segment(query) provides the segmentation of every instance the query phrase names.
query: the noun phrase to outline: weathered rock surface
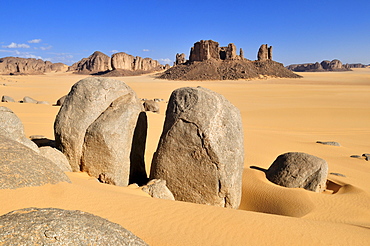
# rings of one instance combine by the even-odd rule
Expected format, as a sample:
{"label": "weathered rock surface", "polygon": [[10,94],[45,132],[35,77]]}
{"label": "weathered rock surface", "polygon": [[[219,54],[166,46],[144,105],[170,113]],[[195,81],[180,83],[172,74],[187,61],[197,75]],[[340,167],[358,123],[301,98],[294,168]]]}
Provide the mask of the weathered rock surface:
{"label": "weathered rock surface", "polygon": [[139,245],[147,245],[144,241],[136,236],[131,232],[119,225],[102,218],[89,213],[76,210],[66,210],[54,208],[27,208],[19,210],[15,210],[0,217],[0,244],[7,245]]}
{"label": "weathered rock surface", "polygon": [[[142,117],[140,112],[142,107],[134,91],[130,88],[122,81],[98,77],[83,79],[75,84],[66,98],[55,120],[54,129],[57,148],[61,150],[67,157],[71,166],[73,171],[78,171],[83,170],[103,182],[120,185],[127,185],[128,175],[135,177],[142,177],[143,180],[135,181],[135,183],[147,182],[144,161],[144,156],[146,132],[146,117]],[[145,133],[135,134],[135,128],[138,128]],[[118,174],[114,174],[118,170],[123,175],[118,179]],[[144,168],[144,173],[131,173],[134,171],[143,171]],[[131,172],[125,172],[130,169]],[[133,161],[129,161],[131,157]]]}
{"label": "weathered rock surface", "polygon": [[328,166],[326,161],[318,157],[304,153],[298,152],[290,152],[281,155],[274,161],[266,172],[267,179],[274,183],[284,187],[293,188],[303,188],[307,190],[318,192],[322,192],[326,187],[326,181],[328,173]]}
{"label": "weathered rock surface", "polygon": [[72,169],[70,165],[69,164],[68,160],[64,154],[55,148],[53,148],[49,146],[44,146],[39,148],[39,154],[44,157],[50,160],[51,161],[63,171],[66,172],[72,172]]}
{"label": "weathered rock surface", "polygon": [[13,111],[6,107],[1,106],[0,109],[0,135],[2,135],[13,140],[18,142],[22,144],[36,152],[39,152],[37,145],[33,143],[30,139],[26,138],[24,132],[24,128],[22,123],[20,119],[15,115]]}
{"label": "weathered rock surface", "polygon": [[179,54],[181,53],[177,53],[176,56],[175,65],[184,64],[186,62],[186,58],[184,57],[187,56],[183,53]]}
{"label": "weathered rock surface", "polygon": [[171,191],[167,188],[165,180],[154,179],[150,181],[149,181],[147,185],[143,187],[143,189],[142,190],[147,193],[152,197],[157,198],[171,200],[175,200],[175,199]]}
{"label": "weathered rock surface", "polygon": [[89,74],[103,71],[110,70],[111,68],[111,58],[103,53],[98,51],[95,51],[94,53],[87,58],[84,58],[78,62],[74,63],[73,65],[68,68],[68,71],[72,71],[76,73],[87,74]]}
{"label": "weathered rock surface", "polygon": [[2,98],[1,102],[15,102],[15,100],[13,98],[9,96],[3,95]]}
{"label": "weathered rock surface", "polygon": [[320,63],[319,62],[313,63],[298,64],[294,64],[287,66],[287,69],[297,72],[314,72],[335,71],[351,71],[350,67],[347,65],[343,65],[341,61],[340,61],[336,59],[331,61],[325,60]]}
{"label": "weathered rock surface", "polygon": [[234,208],[238,208],[241,196],[241,188],[244,152],[242,123],[239,110],[219,94],[201,87],[195,88],[179,88],[173,92],[169,101],[163,130],[157,150],[153,156],[150,178],[166,180],[168,186],[176,200]]}
{"label": "weathered rock surface", "polygon": [[220,47],[217,42],[210,40],[202,40],[195,43],[191,49],[189,61],[185,63],[179,64],[165,71],[160,77],[161,79],[178,80],[232,80],[257,78],[269,76],[274,77],[299,78],[300,76],[287,69],[280,63],[272,61],[272,47],[267,47],[267,45],[262,45],[260,49],[261,53],[257,61],[252,61],[245,59],[242,49],[240,49],[240,55],[236,55],[236,46],[231,43],[226,47]]}
{"label": "weathered rock surface", "polygon": [[49,160],[23,145],[0,134],[0,167],[1,171],[0,180],[0,189],[13,189],[25,187],[38,186],[49,184],[55,184],[61,182],[70,182],[69,178],[65,174],[62,170]]}
{"label": "weathered rock surface", "polygon": [[135,58],[135,57],[131,55],[127,54],[123,52],[119,52],[112,55],[111,59],[112,67],[114,70],[117,69],[122,69],[131,70],[135,70],[133,69]]}
{"label": "weathered rock surface", "polygon": [[67,71],[68,66],[62,63],[52,63],[49,61],[44,61],[40,59],[28,58],[8,57],[0,58],[0,74],[11,74],[15,75],[22,74],[41,74],[51,72]]}
{"label": "weathered rock surface", "polygon": [[152,100],[145,100],[143,104],[144,110],[146,111],[150,111],[155,113],[159,113],[160,108],[158,103],[156,101]]}

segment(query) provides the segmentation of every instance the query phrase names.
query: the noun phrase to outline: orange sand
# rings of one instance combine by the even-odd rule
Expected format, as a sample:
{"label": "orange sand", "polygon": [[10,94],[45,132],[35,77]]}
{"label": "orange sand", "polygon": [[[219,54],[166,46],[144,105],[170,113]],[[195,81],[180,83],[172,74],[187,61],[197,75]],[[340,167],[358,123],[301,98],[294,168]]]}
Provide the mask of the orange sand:
{"label": "orange sand", "polygon": [[[82,173],[67,173],[73,184],[64,183],[12,190],[0,190],[0,214],[27,207],[53,207],[86,211],[120,224],[131,231],[151,245],[369,245],[370,238],[370,162],[348,157],[355,154],[370,153],[370,69],[355,69],[350,72],[299,73],[305,77],[301,79],[275,79],[244,81],[189,82],[158,80],[152,75],[116,78],[124,81],[135,90],[140,98],[162,98],[167,100],[174,89],[186,86],[203,86],[222,94],[241,110],[243,119],[245,142],[245,168],[243,178],[243,192],[242,203],[239,210],[235,210],[195,204],[151,198],[135,186],[119,187],[102,184]],[[325,159],[329,165],[329,172],[341,173],[347,177],[329,175],[329,190],[320,194],[300,189],[288,189],[269,183],[263,172],[250,166],[267,169],[278,155],[290,151],[305,152]],[[0,96],[7,95],[19,101],[25,96],[52,103],[67,93],[73,84],[86,76],[57,73],[37,76],[0,76]],[[13,103],[0,103],[0,106],[6,106],[13,110],[23,122],[27,136],[41,134],[53,140],[53,123],[59,108],[55,106]],[[166,105],[163,101],[160,114],[148,113],[149,129],[146,155],[147,171],[161,133]],[[314,143],[318,141],[338,141],[342,147],[326,146]]]}

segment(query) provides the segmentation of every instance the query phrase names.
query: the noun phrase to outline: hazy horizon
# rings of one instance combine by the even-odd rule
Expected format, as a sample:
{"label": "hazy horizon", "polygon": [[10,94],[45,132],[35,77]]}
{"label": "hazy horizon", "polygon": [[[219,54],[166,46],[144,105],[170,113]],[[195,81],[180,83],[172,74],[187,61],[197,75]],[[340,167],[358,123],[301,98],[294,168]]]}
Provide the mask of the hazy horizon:
{"label": "hazy horizon", "polygon": [[339,59],[344,63],[355,63],[370,64],[370,45],[369,18],[370,2],[361,0],[349,3],[343,0],[310,1],[309,4],[290,0],[282,2],[269,0],[261,2],[249,1],[194,1],[178,2],[141,0],[135,1],[91,1],[87,4],[83,2],[67,1],[60,2],[28,1],[19,0],[3,2],[0,20],[3,26],[0,41],[0,57],[12,56],[28,58],[37,58],[54,62],[61,62],[69,65],[91,55],[94,51],[100,51],[108,55],[118,52],[125,52],[134,56],[149,57],[172,65],[177,53],[185,53],[187,58],[194,42],[211,39],[225,46],[229,43],[234,43],[238,49],[243,48],[245,57],[255,61],[259,46],[264,43],[273,46],[273,59],[285,65],[318,62],[325,60]]}

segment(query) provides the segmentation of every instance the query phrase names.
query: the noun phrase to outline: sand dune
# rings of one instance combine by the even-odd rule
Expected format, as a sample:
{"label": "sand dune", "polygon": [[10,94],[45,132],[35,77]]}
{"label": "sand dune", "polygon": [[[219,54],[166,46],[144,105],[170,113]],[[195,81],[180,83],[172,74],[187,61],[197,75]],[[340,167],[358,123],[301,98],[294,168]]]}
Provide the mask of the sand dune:
{"label": "sand dune", "polygon": [[[242,114],[245,139],[245,158],[242,202],[239,210],[234,210],[175,201],[170,201],[152,198],[135,186],[117,187],[100,183],[83,173],[67,173],[73,184],[64,183],[12,190],[0,190],[0,214],[26,207],[51,207],[83,210],[120,224],[151,245],[368,245],[370,241],[370,162],[349,156],[356,154],[370,153],[370,68],[345,72],[300,73],[303,79],[276,79],[241,81],[190,81],[168,81],[157,79],[153,74],[135,77],[118,77],[135,90],[140,98],[162,98],[167,100],[174,89],[186,86],[202,86],[220,93],[240,109]],[[11,103],[0,103],[14,111],[24,124],[26,135],[43,135],[53,140],[53,122],[60,107],[50,106],[59,98],[68,93],[71,86],[85,76],[62,73],[27,76],[0,76],[0,96],[7,95],[19,101],[26,95],[52,104],[46,105]],[[263,170],[268,168],[278,155],[291,151],[305,152],[323,158],[328,162],[330,173],[340,173],[346,177],[329,174],[328,190],[323,193],[316,193],[300,189],[290,189],[274,185],[266,179]],[[163,125],[166,103],[160,102],[160,114],[148,113],[149,128],[146,155],[146,165],[149,172],[151,158],[156,148]],[[340,142],[340,147],[317,144],[317,140]]]}

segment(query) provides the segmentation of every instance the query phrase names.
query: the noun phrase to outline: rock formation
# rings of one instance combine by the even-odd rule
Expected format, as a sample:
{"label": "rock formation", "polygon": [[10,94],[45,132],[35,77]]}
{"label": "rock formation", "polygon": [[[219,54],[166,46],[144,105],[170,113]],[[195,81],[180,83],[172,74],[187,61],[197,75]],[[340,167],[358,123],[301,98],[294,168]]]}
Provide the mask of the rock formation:
{"label": "rock formation", "polygon": [[23,125],[21,121],[13,111],[6,107],[1,106],[0,109],[0,135],[2,135],[10,139],[18,142],[22,144],[36,152],[39,152],[37,145],[34,143],[29,139],[25,137],[24,129]]}
{"label": "rock formation", "polygon": [[264,44],[260,46],[257,56],[258,61],[261,61],[272,60],[272,46],[268,47],[268,45],[266,44]]}
{"label": "rock formation", "polygon": [[348,64],[344,64],[349,68],[365,68],[370,67],[370,64],[367,65],[359,63],[350,64],[346,63]]}
{"label": "rock formation", "polygon": [[85,58],[69,67],[68,71],[72,71],[76,73],[89,74],[107,76],[118,76],[137,75],[154,71],[164,70],[164,66],[157,61],[150,58],[144,58],[137,56],[135,57],[124,52],[114,53],[111,58],[103,53],[97,51],[87,58]]}
{"label": "rock formation", "polygon": [[297,72],[313,72],[334,71],[351,71],[349,65],[343,65],[341,61],[335,59],[331,61],[325,60],[320,63],[318,62],[312,63],[298,64],[294,64],[287,66],[288,69]]}
{"label": "rock formation", "polygon": [[231,43],[224,47],[220,47],[217,42],[210,40],[202,40],[195,43],[190,52],[189,62],[179,64],[165,71],[160,77],[161,79],[180,80],[232,80],[257,78],[269,76],[276,77],[299,78],[300,76],[288,70],[280,63],[272,61],[272,47],[268,47],[267,45],[262,45],[259,52],[257,61],[252,61],[245,59],[243,50],[241,48],[238,56],[236,53],[236,46]]}
{"label": "rock formation", "polygon": [[63,171],[66,172],[72,172],[72,169],[70,165],[69,164],[68,160],[64,154],[55,148],[53,148],[49,146],[44,146],[39,148],[39,154],[44,157],[50,160],[51,161]]}
{"label": "rock formation", "polygon": [[176,55],[175,65],[185,64],[184,63],[186,62],[186,58],[184,57],[187,56],[183,53],[179,54],[178,52]]}
{"label": "rock formation", "polygon": [[145,100],[143,104],[144,110],[146,111],[150,111],[155,113],[159,113],[160,108],[158,103],[156,101],[152,100]]}
{"label": "rock formation", "polygon": [[70,182],[69,178],[65,174],[62,170],[49,160],[43,157],[34,151],[20,143],[0,134],[0,167],[1,171],[0,180],[0,189],[13,189],[25,187],[39,186],[47,184],[55,184],[61,182]]}
{"label": "rock formation", "polygon": [[61,72],[67,71],[68,66],[62,63],[53,63],[49,61],[44,61],[40,59],[29,58],[9,57],[0,58],[0,74],[9,74],[13,75],[30,74],[40,74],[52,72],[58,72],[63,71]]}
{"label": "rock formation", "polygon": [[132,245],[143,246],[147,245],[144,241],[136,236],[131,232],[125,229],[121,226],[117,224],[92,214],[76,210],[66,210],[55,208],[27,208],[19,210],[13,211],[1,216],[0,217],[0,241],[5,245],[117,245],[121,246],[126,245]]}
{"label": "rock formation", "polygon": [[[96,77],[83,79],[75,84],[66,98],[56,118],[54,126],[56,145],[68,158],[73,171],[85,171],[105,183],[127,186],[133,176],[138,180],[132,180],[133,183],[144,184],[148,181],[145,171],[144,155],[147,123],[145,113],[141,113],[142,107],[134,91],[123,82],[116,80]],[[140,132],[135,131],[140,128]]]}
{"label": "rock formation", "polygon": [[151,179],[159,179],[166,180],[168,186],[176,200],[213,205],[223,207],[238,208],[241,197],[241,188],[244,152],[242,123],[239,110],[229,102],[221,95],[202,87],[194,88],[186,87],[173,91],[168,104],[163,131],[156,151],[153,158],[150,175]]}
{"label": "rock formation", "polygon": [[102,71],[110,70],[111,68],[111,58],[103,53],[98,51],[95,51],[94,53],[87,58],[84,58],[78,62],[74,63],[73,65],[68,68],[68,71],[72,71],[78,73],[87,74],[94,73]]}
{"label": "rock formation", "polygon": [[328,165],[326,161],[318,157],[304,153],[296,152],[290,152],[281,155],[274,161],[266,172],[267,179],[274,183],[285,187],[292,188],[303,188],[307,190],[318,192],[322,192],[326,187],[326,181],[328,173]]}

